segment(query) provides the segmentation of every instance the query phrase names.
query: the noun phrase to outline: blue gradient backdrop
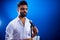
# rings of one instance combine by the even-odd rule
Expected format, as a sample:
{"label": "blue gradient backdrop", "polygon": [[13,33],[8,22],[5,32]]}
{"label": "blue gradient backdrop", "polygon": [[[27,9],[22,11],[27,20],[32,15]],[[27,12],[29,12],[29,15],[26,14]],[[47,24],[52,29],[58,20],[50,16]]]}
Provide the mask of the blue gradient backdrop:
{"label": "blue gradient backdrop", "polygon": [[[39,35],[41,40],[60,40],[60,1],[58,0],[26,0],[28,3],[28,12],[27,17],[31,20],[32,20],[35,25],[36,25],[39,30],[39,33],[36,35]],[[5,36],[5,32],[7,24],[12,20],[18,15],[17,12],[17,3],[21,0],[0,0],[0,40],[4,40]]]}

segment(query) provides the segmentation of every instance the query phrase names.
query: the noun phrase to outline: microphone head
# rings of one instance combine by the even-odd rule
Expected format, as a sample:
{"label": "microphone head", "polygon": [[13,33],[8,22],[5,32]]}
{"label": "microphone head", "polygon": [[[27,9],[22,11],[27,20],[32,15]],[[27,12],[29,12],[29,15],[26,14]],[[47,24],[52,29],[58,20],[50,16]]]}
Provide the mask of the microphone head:
{"label": "microphone head", "polygon": [[32,23],[31,19],[30,22],[29,20],[30,24]]}

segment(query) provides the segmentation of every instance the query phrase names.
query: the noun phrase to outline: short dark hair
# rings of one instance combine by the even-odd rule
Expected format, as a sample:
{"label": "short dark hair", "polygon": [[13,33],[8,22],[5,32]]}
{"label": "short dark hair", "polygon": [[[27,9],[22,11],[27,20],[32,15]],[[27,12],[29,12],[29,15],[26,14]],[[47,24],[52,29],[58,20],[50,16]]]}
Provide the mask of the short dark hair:
{"label": "short dark hair", "polygon": [[25,1],[20,1],[17,6],[20,7],[22,5],[27,5],[28,6],[27,2]]}

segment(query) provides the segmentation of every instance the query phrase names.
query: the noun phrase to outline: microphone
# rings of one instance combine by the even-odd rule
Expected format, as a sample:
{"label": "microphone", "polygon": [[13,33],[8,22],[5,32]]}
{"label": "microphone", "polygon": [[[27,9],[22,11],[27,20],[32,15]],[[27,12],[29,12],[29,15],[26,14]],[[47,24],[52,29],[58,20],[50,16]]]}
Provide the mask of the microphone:
{"label": "microphone", "polygon": [[34,27],[34,23],[33,25],[32,21],[29,21],[31,25],[31,27]]}
{"label": "microphone", "polygon": [[32,27],[34,27],[33,23],[31,22],[33,21],[29,21],[31,25],[30,27],[31,29],[31,39],[32,37],[32,31],[33,33]]}

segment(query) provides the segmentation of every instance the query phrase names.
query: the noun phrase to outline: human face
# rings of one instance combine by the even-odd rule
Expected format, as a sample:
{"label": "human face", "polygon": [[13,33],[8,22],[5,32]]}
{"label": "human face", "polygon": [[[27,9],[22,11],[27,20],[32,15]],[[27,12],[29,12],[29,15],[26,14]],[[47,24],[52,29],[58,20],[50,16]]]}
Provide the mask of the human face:
{"label": "human face", "polygon": [[22,17],[25,17],[27,14],[27,7],[28,9],[27,5],[20,5],[19,9],[18,7],[18,12],[21,14],[18,16]]}

